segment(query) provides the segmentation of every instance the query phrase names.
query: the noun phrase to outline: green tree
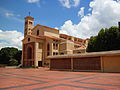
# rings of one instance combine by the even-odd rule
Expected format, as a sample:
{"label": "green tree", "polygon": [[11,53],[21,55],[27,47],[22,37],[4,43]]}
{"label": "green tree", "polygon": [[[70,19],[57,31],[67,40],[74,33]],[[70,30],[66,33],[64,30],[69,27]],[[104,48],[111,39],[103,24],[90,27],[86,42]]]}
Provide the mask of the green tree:
{"label": "green tree", "polygon": [[21,50],[17,50],[19,51],[14,55],[14,59],[18,60],[18,64],[22,63],[21,62],[22,55],[22,51]]}
{"label": "green tree", "polygon": [[98,35],[93,37],[93,36],[90,38],[87,49],[87,52],[92,52],[103,51],[116,50],[120,50],[120,29],[116,27],[112,27],[108,29],[107,28],[105,29],[101,29],[98,34]]}
{"label": "green tree", "polygon": [[9,65],[12,66],[17,66],[18,65],[18,61],[15,59],[10,59],[9,61]]}
{"label": "green tree", "polygon": [[18,64],[20,64],[21,59],[22,51],[18,50],[17,48],[11,47],[4,47],[6,48],[2,48],[0,51],[0,62],[1,64],[5,64],[9,65],[10,61],[10,59],[14,59],[18,60]]}

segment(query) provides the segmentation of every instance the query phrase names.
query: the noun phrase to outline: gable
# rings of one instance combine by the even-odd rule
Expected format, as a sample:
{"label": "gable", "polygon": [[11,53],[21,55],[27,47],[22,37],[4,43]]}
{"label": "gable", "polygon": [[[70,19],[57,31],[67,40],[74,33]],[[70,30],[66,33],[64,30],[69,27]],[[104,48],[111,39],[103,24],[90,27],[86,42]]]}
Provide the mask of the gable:
{"label": "gable", "polygon": [[[44,31],[42,27],[43,26],[40,26],[39,24],[35,26],[32,30],[32,35],[39,36],[43,36],[44,35]],[[37,34],[39,31],[39,35]]]}
{"label": "gable", "polygon": [[[59,37],[59,30],[55,29],[45,26],[37,24],[32,30],[32,35],[41,36],[47,35],[50,36]],[[39,34],[38,35],[38,33],[39,33]]]}

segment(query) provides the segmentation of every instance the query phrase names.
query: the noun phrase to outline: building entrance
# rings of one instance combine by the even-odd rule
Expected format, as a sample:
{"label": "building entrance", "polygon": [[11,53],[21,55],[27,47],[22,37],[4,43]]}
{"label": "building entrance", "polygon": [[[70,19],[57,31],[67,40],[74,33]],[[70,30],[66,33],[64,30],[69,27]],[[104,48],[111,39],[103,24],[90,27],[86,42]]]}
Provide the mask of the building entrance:
{"label": "building entrance", "polygon": [[38,61],[38,66],[41,67],[42,67],[42,61]]}

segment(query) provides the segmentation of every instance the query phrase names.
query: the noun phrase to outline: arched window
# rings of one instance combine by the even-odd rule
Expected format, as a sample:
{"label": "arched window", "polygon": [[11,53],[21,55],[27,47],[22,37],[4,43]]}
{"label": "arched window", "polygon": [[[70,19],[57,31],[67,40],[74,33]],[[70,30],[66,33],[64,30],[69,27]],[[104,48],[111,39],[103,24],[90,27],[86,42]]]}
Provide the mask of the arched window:
{"label": "arched window", "polygon": [[28,24],[27,20],[26,22],[25,20],[25,24]]}
{"label": "arched window", "polygon": [[51,55],[50,54],[50,46],[48,42],[47,47],[47,56]]}
{"label": "arched window", "polygon": [[28,38],[28,41],[30,41],[30,38]]}
{"label": "arched window", "polygon": [[29,24],[32,24],[31,20],[30,22],[29,20]]}
{"label": "arched window", "polygon": [[33,48],[29,47],[27,49],[27,56],[28,54],[27,58],[29,59],[32,59],[32,49]]}
{"label": "arched window", "polygon": [[37,30],[37,37],[39,34],[39,30]]}

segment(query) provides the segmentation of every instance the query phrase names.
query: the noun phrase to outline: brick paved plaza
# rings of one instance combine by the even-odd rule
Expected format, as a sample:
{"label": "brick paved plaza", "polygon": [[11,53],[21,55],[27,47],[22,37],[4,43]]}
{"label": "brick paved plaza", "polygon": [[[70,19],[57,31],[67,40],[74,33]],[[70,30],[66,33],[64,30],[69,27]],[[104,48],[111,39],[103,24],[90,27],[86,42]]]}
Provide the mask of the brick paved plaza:
{"label": "brick paved plaza", "polygon": [[50,70],[46,68],[32,69],[20,69],[0,68],[0,90],[6,89],[5,90],[9,89],[14,90],[26,90],[30,89],[35,90],[57,90],[92,90],[120,90],[120,73],[104,73],[86,72],[76,72],[58,71],[48,71]]}

